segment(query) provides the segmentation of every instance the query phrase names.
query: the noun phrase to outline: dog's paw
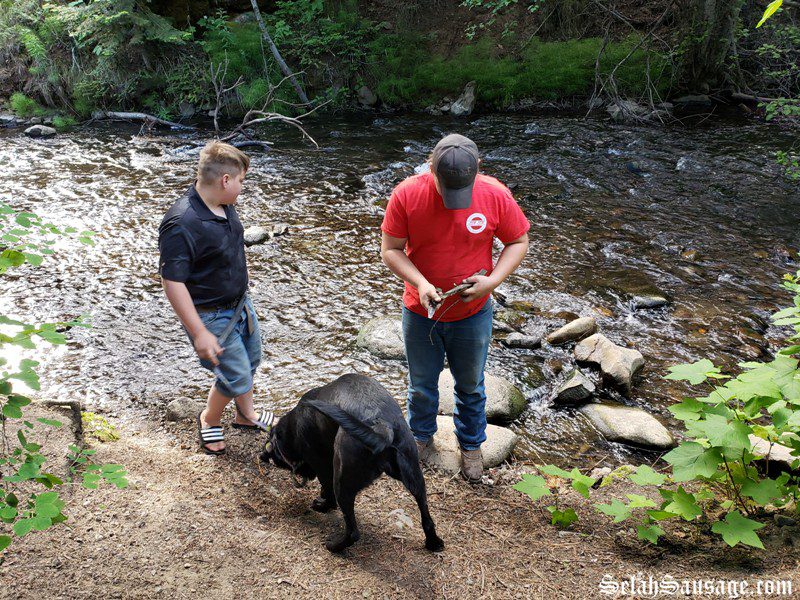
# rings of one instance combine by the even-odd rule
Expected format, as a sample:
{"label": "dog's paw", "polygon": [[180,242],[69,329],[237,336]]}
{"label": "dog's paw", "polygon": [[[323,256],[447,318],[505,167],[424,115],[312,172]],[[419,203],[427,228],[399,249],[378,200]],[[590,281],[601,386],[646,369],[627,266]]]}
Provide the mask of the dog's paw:
{"label": "dog's paw", "polygon": [[264,451],[259,456],[260,460],[265,463],[269,463],[270,459],[270,455],[268,452]]}
{"label": "dog's paw", "polygon": [[445,545],[442,539],[435,535],[426,539],[425,546],[429,551],[436,552],[440,552],[444,550]]}
{"label": "dog's paw", "polygon": [[337,553],[342,551],[356,542],[360,537],[360,533],[356,531],[348,535],[347,533],[329,538],[325,545],[328,550],[333,553]]}
{"label": "dog's paw", "polygon": [[312,502],[311,507],[314,511],[324,513],[328,512],[333,509],[336,508],[336,504],[335,500],[329,500],[322,497],[318,497]]}

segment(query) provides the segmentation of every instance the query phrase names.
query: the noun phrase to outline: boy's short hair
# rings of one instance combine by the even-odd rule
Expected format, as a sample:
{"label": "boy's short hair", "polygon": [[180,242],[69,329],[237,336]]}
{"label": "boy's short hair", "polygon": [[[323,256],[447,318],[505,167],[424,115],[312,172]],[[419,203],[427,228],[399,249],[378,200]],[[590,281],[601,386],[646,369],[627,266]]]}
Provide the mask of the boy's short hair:
{"label": "boy's short hair", "polygon": [[247,171],[251,160],[244,152],[229,144],[217,141],[211,141],[200,152],[197,174],[198,181],[210,185],[226,174],[234,176]]}

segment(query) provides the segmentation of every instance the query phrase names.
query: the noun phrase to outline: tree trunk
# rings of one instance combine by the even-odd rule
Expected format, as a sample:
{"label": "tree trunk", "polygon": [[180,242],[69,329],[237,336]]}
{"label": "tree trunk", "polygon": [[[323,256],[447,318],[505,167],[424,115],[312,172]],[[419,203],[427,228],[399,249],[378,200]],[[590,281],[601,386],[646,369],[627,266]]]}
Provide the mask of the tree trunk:
{"label": "tree trunk", "polygon": [[292,72],[280,54],[269,33],[263,20],[256,0],[251,0],[252,8],[261,31],[263,39],[267,42],[273,55],[281,70],[291,83],[303,103],[309,104],[309,100],[302,88],[297,81]]}
{"label": "tree trunk", "polygon": [[688,90],[694,92],[705,92],[712,88],[717,89],[731,83],[731,66],[728,59],[734,48],[736,28],[744,0],[692,0],[692,19],[687,38],[689,44],[684,58],[683,73],[684,82]]}

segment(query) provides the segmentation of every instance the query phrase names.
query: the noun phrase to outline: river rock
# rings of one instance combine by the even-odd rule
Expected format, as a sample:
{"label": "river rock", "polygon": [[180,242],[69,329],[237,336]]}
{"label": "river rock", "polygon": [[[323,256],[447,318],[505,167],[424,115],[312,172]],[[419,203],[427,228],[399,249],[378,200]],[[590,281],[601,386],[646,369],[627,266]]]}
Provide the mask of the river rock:
{"label": "river rock", "polygon": [[167,405],[166,414],[167,421],[181,421],[195,418],[199,412],[203,409],[204,403],[198,400],[186,397],[182,397],[174,400]]}
{"label": "river rock", "polygon": [[[450,473],[458,473],[460,469],[460,448],[455,433],[455,426],[452,418],[448,416],[438,416],[437,421],[437,432],[433,439],[432,447],[426,455],[425,461],[428,465]],[[487,439],[481,446],[484,468],[493,468],[508,460],[518,440],[518,436],[509,429],[493,425],[487,425],[486,432]]]}
{"label": "river rock", "polygon": [[532,336],[526,335],[516,332],[515,332],[508,335],[501,343],[509,348],[534,349],[541,346],[541,338],[537,336]]}
{"label": "river rock", "polygon": [[372,91],[368,86],[364,85],[359,88],[357,92],[358,100],[361,105],[367,107],[371,107],[378,103],[378,98]]}
{"label": "river rock", "polygon": [[0,116],[0,126],[5,127],[11,127],[19,125],[19,121],[15,115],[6,113],[2,113]]}
{"label": "river rock", "polygon": [[613,343],[601,334],[597,333],[579,342],[574,349],[574,357],[580,362],[586,362],[599,365],[603,378],[626,395],[630,394],[633,378],[644,366],[643,356],[637,350],[624,348]]}
{"label": "river rock", "polygon": [[618,441],[648,447],[664,449],[675,446],[675,440],[666,428],[652,415],[641,409],[621,405],[599,404],[589,404],[578,409],[608,441]]}
{"label": "river rock", "polygon": [[249,227],[244,230],[244,242],[246,246],[250,246],[262,243],[278,236],[286,234],[288,231],[288,225],[283,223],[271,226],[253,226]]}
{"label": "river rock", "polygon": [[584,317],[573,320],[562,327],[551,333],[546,338],[547,342],[553,345],[558,345],[573,341],[577,341],[585,338],[595,333],[598,328],[595,319],[591,317]]}
{"label": "river rock", "polygon": [[666,305],[670,302],[666,297],[658,294],[639,294],[632,297],[631,301],[634,309],[649,309],[661,307]]}
{"label": "river rock", "polygon": [[194,104],[188,101],[184,101],[179,104],[178,109],[181,118],[188,119],[193,117],[196,113],[196,108]]}
{"label": "river rock", "polygon": [[776,443],[770,444],[770,442],[753,434],[749,434],[749,439],[753,447],[752,453],[757,457],[766,458],[769,454],[769,463],[778,465],[780,469],[788,472],[792,471],[791,464],[800,458],[800,456],[792,456],[792,448]]}
{"label": "river rock", "polygon": [[558,389],[555,393],[552,399],[555,404],[576,404],[584,402],[591,398],[596,389],[594,383],[590,380],[579,370],[575,369],[568,375],[566,380]]}
{"label": "river rock", "polygon": [[392,359],[405,359],[405,353],[401,319],[384,316],[371,319],[358,333],[357,346],[364,348],[381,358]]}
{"label": "river rock", "polygon": [[25,135],[34,138],[47,138],[55,136],[57,132],[54,128],[39,124],[40,125],[34,125],[24,130]]}
{"label": "river rock", "polygon": [[[524,410],[527,405],[527,401],[520,391],[512,383],[505,379],[491,374],[485,374],[486,410],[487,420],[491,422],[507,422],[515,420]],[[440,374],[439,385],[439,414],[452,415],[454,410],[454,381],[450,370],[445,370]]]}
{"label": "river rock", "polygon": [[456,116],[465,116],[471,114],[474,108],[476,99],[475,95],[476,83],[475,81],[470,81],[466,85],[462,94],[450,107],[450,113]]}
{"label": "river rock", "polygon": [[706,110],[712,108],[712,101],[708,95],[704,94],[698,94],[694,95],[688,95],[682,96],[673,100],[675,107],[685,111],[693,111]]}
{"label": "river rock", "polygon": [[627,100],[620,100],[609,105],[606,109],[613,121],[620,123],[638,120],[645,117],[648,113],[648,109],[635,102]]}

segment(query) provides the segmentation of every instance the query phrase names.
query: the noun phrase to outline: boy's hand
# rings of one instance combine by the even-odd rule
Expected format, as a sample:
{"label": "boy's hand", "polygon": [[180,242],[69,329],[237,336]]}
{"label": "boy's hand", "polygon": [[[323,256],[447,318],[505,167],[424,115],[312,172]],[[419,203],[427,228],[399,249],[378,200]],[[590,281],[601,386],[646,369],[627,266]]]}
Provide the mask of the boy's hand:
{"label": "boy's hand", "polygon": [[426,281],[418,286],[418,291],[421,304],[427,310],[429,310],[431,302],[437,303],[441,303],[441,298],[436,289],[433,285]]}
{"label": "boy's hand", "polygon": [[474,275],[463,280],[464,283],[472,283],[473,285],[459,294],[463,302],[467,303],[483,297],[491,293],[496,286],[491,277],[482,275]]}
{"label": "boy's hand", "polygon": [[194,347],[197,354],[201,359],[209,360],[215,366],[220,365],[216,355],[222,354],[224,350],[218,343],[217,337],[205,328],[194,338]]}

